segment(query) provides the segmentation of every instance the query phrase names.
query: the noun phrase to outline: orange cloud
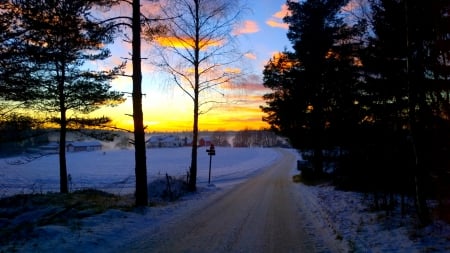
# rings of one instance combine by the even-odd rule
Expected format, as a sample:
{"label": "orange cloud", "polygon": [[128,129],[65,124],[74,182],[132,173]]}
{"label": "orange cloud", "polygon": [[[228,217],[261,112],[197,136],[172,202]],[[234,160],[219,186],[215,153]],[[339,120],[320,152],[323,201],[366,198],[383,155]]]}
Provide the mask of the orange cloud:
{"label": "orange cloud", "polygon": [[237,68],[234,68],[228,67],[224,69],[224,72],[232,74],[237,74],[241,73],[241,69]]}
{"label": "orange cloud", "polygon": [[360,8],[361,8],[361,3],[360,1],[356,1],[352,0],[354,1],[349,1],[347,5],[342,8],[342,11],[348,12],[352,12]]}
{"label": "orange cloud", "polygon": [[[166,37],[159,37],[154,40],[161,46],[165,47],[184,48],[194,48],[195,44],[195,43],[194,39],[186,37],[187,38]],[[200,49],[205,50],[209,47],[211,47],[220,46],[224,44],[224,42],[219,40],[203,40],[202,42],[201,40],[199,45]]]}
{"label": "orange cloud", "polygon": [[243,25],[234,29],[232,33],[235,35],[246,34],[259,32],[260,30],[256,22],[255,21],[247,20],[245,21],[244,21]]}
{"label": "orange cloud", "polygon": [[291,69],[294,65],[298,63],[290,59],[289,59],[287,55],[281,52],[275,52],[272,57],[271,60],[271,62],[275,65],[277,65],[283,69],[287,69],[285,70]]}
{"label": "orange cloud", "polygon": [[266,21],[266,24],[272,27],[278,28],[287,29],[289,28],[288,24],[281,22],[279,22],[275,20],[269,19],[271,20]]}
{"label": "orange cloud", "polygon": [[287,5],[285,4],[284,3],[281,7],[281,10],[277,12],[273,15],[273,17],[279,19],[283,19],[285,16],[290,15],[290,12]]}
{"label": "orange cloud", "polygon": [[288,24],[284,23],[283,20],[284,17],[290,14],[290,12],[286,4],[283,4],[281,7],[280,11],[279,11],[272,15],[272,16],[268,21],[267,19],[266,24],[272,27],[286,29],[288,29]]}
{"label": "orange cloud", "polygon": [[254,60],[258,59],[257,58],[257,56],[255,54],[251,53],[245,53],[244,56],[249,59]]}

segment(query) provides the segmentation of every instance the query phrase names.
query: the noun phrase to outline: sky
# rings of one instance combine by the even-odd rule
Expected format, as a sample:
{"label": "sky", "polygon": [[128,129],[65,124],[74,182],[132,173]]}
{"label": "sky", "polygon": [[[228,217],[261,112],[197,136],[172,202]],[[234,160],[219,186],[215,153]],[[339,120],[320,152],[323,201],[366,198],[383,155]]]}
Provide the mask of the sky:
{"label": "sky", "polygon": [[[269,126],[261,120],[264,115],[259,107],[264,104],[262,95],[271,91],[262,86],[262,75],[263,67],[274,54],[290,47],[290,43],[286,37],[287,25],[283,23],[282,19],[286,12],[285,0],[246,0],[249,10],[235,29],[240,33],[238,45],[241,51],[245,53],[245,80],[240,82],[238,87],[220,87],[224,90],[218,92],[226,94],[224,98],[225,103],[218,104],[206,113],[201,115],[199,121],[199,129],[203,131],[255,129],[267,128]],[[142,86],[144,95],[143,102],[144,123],[147,132],[174,131],[192,131],[193,117],[193,101],[178,87],[172,83],[150,64],[145,58],[142,62],[143,66],[143,79]],[[112,124],[120,128],[132,129],[133,125],[132,115],[132,99],[128,96],[126,102],[116,107],[102,108],[92,114],[96,116],[107,116],[113,120]],[[130,58],[131,46],[120,41],[110,46],[112,53],[111,62],[120,62],[126,58]],[[132,80],[128,77],[120,77],[112,82],[112,89],[128,93],[132,93]],[[143,42],[142,57],[152,60],[152,53]],[[131,73],[130,63],[126,71]],[[146,5],[146,0],[140,2]]]}

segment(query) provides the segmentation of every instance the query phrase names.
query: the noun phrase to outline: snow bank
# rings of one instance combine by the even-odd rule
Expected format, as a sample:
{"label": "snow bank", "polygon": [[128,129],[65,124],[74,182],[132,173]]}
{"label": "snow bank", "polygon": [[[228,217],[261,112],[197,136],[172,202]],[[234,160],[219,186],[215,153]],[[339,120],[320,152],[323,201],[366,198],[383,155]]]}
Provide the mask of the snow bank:
{"label": "snow bank", "polygon": [[[361,193],[338,191],[331,186],[324,185],[320,186],[307,186],[299,183],[297,186],[302,206],[307,210],[307,226],[312,235],[320,235],[315,245],[319,249],[323,247],[334,249],[334,252],[403,252],[407,253],[420,252],[450,252],[450,226],[440,221],[436,221],[425,229],[418,229],[415,217],[407,216],[403,217],[398,213],[389,216],[383,211],[376,211],[370,210],[367,196]],[[334,246],[328,243],[334,241]]]}

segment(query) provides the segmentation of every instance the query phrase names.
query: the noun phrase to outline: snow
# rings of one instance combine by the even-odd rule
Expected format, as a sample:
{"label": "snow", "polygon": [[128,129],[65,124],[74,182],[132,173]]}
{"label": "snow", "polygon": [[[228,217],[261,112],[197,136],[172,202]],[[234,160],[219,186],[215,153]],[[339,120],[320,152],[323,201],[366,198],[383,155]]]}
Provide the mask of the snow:
{"label": "snow", "polygon": [[[119,194],[125,194],[134,192],[135,179],[134,175],[134,150],[116,150],[108,150],[85,152],[67,152],[67,165],[71,180],[70,186],[73,190],[87,188],[95,188]],[[59,162],[57,153],[41,157],[37,156],[33,158],[27,157],[19,157],[0,159],[0,196],[7,196],[19,193],[42,193],[59,190]],[[231,180],[244,179],[277,159],[278,153],[270,149],[258,148],[249,149],[239,148],[225,148],[217,147],[216,152],[217,156],[212,156],[211,182],[224,184]],[[147,149],[148,178],[149,182],[157,177],[168,175],[174,177],[186,177],[190,164],[191,148],[187,147],[180,148],[163,148]],[[198,181],[200,187],[208,183],[209,157],[206,151],[206,146],[198,149]],[[35,159],[31,162],[27,162],[31,159]]]}
{"label": "snow", "polygon": [[[212,157],[212,185],[208,185],[209,158],[204,147],[198,150],[198,185],[199,193],[186,196],[179,201],[170,204],[131,211],[110,210],[67,225],[54,225],[36,226],[35,231],[38,236],[23,242],[0,246],[0,252],[13,250],[17,252],[117,252],[117,247],[142,233],[143,229],[157,231],[166,224],[172,223],[216,194],[223,194],[238,183],[251,177],[279,159],[280,155],[276,149],[258,148],[226,148],[216,147],[216,156]],[[422,229],[417,229],[413,217],[389,216],[384,213],[370,210],[366,194],[337,191],[331,185],[308,186],[301,184],[293,184],[297,193],[294,200],[307,218],[305,228],[311,235],[315,235],[316,248],[325,252],[450,252],[450,226],[442,221],[436,221],[431,225]],[[134,150],[106,150],[89,152],[67,153],[68,169],[72,179],[72,189],[92,187],[120,194],[132,193],[134,189]],[[18,193],[57,191],[59,186],[58,155],[48,155],[43,157],[33,158],[31,162],[23,163],[27,158],[19,157],[0,160],[0,197]],[[185,177],[189,166],[190,156],[190,148],[163,148],[161,149],[149,149],[147,153],[149,182],[153,179],[168,174],[172,176]],[[298,173],[293,163],[292,175]]]}

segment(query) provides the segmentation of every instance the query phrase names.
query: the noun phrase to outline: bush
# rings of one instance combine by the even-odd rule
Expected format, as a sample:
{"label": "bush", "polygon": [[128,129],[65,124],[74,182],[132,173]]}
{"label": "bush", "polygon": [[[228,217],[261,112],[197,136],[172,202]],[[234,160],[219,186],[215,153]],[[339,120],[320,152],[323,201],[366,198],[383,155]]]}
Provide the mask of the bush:
{"label": "bush", "polygon": [[184,179],[172,177],[166,174],[165,178],[159,178],[149,183],[148,187],[149,191],[149,197],[151,201],[173,201],[178,199],[185,195],[188,191],[187,183],[184,180]]}

